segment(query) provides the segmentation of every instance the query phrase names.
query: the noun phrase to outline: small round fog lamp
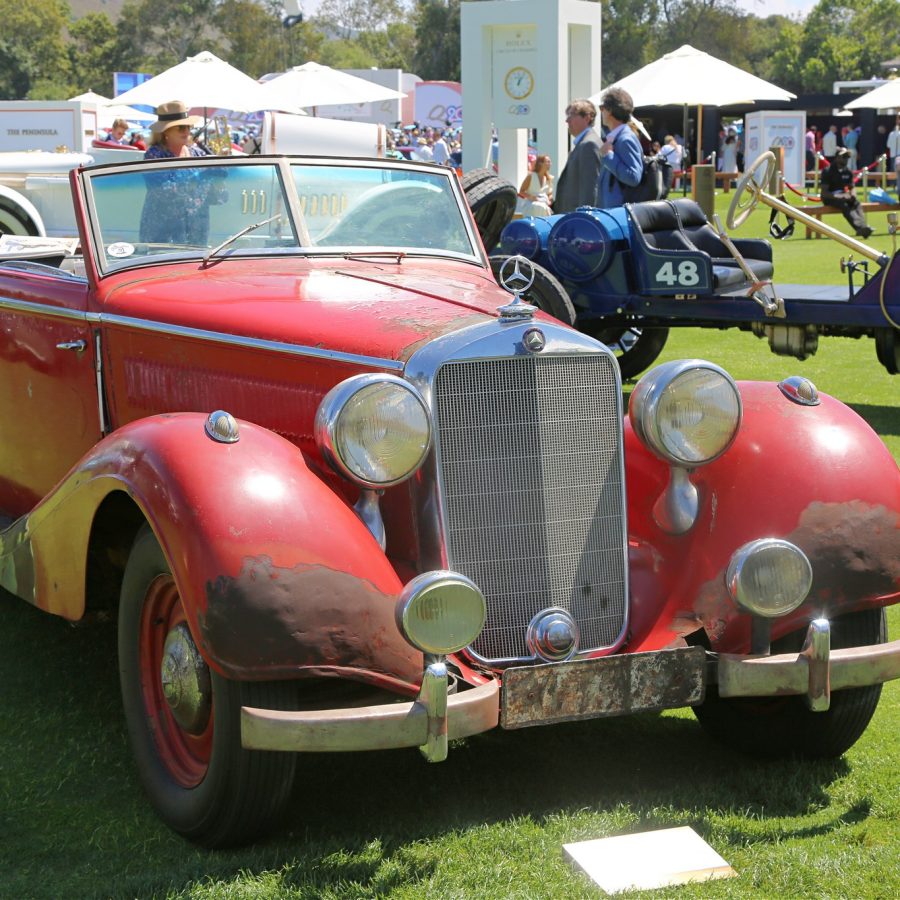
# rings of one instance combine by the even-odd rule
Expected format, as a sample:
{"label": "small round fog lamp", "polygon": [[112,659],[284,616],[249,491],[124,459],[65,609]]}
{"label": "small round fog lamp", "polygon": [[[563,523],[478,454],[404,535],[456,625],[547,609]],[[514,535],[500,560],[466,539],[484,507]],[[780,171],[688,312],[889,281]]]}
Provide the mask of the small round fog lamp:
{"label": "small round fog lamp", "polygon": [[482,593],[472,581],[460,574],[448,571],[433,571],[417,576],[406,585],[397,603],[396,612],[397,623],[405,638],[416,648],[426,653],[440,655],[455,652],[469,645],[476,639],[484,625],[486,614],[486,605]]}
{"label": "small round fog lamp", "polygon": [[807,597],[812,585],[812,568],[808,559],[801,549],[788,541],[772,538],[750,541],[733,554],[726,573],[726,585],[732,598],[739,608],[752,614],[770,618],[786,615],[801,605]]}

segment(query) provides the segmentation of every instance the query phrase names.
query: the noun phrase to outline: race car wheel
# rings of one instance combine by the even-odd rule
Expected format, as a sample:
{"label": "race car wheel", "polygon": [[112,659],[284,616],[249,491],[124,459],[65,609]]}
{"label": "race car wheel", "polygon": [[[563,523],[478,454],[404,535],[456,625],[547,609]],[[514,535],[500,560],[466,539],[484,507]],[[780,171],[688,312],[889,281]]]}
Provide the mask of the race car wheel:
{"label": "race car wheel", "polygon": [[[530,288],[522,294],[522,299],[563,322],[574,327],[576,318],[575,309],[566,291],[557,279],[548,271],[539,265],[532,263],[534,267],[534,280]],[[493,273],[499,284],[499,273],[504,262],[511,257],[505,255],[498,254],[490,257],[490,264]]]}
{"label": "race car wheel", "polygon": [[900,333],[894,327],[877,329],[875,335],[877,359],[885,368],[890,375],[900,374]]}
{"label": "race car wheel", "polygon": [[609,347],[616,354],[623,379],[635,378],[654,363],[664,348],[669,335],[669,328],[652,328],[631,326],[626,328],[616,327],[593,328],[587,326],[582,329]]}
{"label": "race car wheel", "polygon": [[[811,712],[801,696],[761,698],[718,698],[713,689],[703,704],[694,708],[694,712],[704,729],[724,743],[747,754],[768,757],[799,756],[813,758],[837,758],[849,749],[862,735],[875,712],[881,692],[879,685],[832,692],[829,711]],[[832,621],[832,649],[885,643],[887,637],[885,609],[871,609],[838,617]],[[772,653],[799,652],[804,633],[795,633],[773,644]]]}
{"label": "race car wheel", "polygon": [[146,525],[136,538],[125,569],[119,610],[118,643],[121,691],[130,740],[141,781],[160,817],[173,829],[190,840],[213,848],[251,841],[273,825],[289,799],[297,760],[294,754],[244,750],[240,738],[240,710],[242,705],[274,709],[295,709],[296,688],[289,682],[237,682],[224,678],[208,667],[193,642],[179,593],[159,543]]}
{"label": "race car wheel", "polygon": [[726,222],[729,229],[736,228],[743,224],[758,204],[760,197],[760,190],[767,190],[775,171],[776,163],[774,154],[770,151],[765,151],[756,158],[739,181],[727,213]]}
{"label": "race car wheel", "polygon": [[466,198],[486,250],[489,254],[498,244],[502,230],[512,219],[515,210],[517,191],[513,185],[497,176],[492,175],[465,191]]}

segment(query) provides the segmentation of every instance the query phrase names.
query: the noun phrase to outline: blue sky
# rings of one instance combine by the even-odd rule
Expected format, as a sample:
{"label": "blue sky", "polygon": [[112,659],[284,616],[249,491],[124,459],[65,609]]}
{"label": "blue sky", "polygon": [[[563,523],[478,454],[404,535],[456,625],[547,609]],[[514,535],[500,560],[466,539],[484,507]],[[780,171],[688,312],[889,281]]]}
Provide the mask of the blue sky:
{"label": "blue sky", "polygon": [[736,5],[740,8],[761,17],[778,14],[789,16],[794,16],[798,14],[807,15],[816,4],[817,0],[761,0],[737,0]]}
{"label": "blue sky", "polygon": [[[815,5],[818,0],[736,0],[738,7],[761,17],[774,14],[779,14],[791,16],[798,14],[806,15]],[[322,0],[300,0],[300,5],[305,15],[310,16],[315,14]]]}

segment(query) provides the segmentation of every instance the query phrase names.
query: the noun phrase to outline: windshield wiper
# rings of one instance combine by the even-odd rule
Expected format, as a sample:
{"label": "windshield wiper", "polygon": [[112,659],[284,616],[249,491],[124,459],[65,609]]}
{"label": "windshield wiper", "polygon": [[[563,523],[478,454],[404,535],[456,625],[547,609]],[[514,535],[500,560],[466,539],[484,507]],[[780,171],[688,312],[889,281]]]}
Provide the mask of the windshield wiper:
{"label": "windshield wiper", "polygon": [[227,238],[218,245],[210,250],[202,260],[202,267],[206,267],[209,261],[222,250],[247,234],[276,220],[281,218],[281,212],[277,214],[248,226]]}
{"label": "windshield wiper", "polygon": [[395,258],[398,265],[408,254],[403,251],[396,251],[378,250],[376,251],[352,251],[342,253],[343,258],[350,260],[357,259],[380,258],[384,257]]}

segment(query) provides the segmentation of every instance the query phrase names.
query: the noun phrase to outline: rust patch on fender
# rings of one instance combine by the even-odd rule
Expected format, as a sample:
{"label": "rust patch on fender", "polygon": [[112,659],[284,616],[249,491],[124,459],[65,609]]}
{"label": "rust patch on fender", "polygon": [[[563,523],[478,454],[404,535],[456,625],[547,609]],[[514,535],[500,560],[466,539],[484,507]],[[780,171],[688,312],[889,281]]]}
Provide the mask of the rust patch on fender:
{"label": "rust patch on fender", "polygon": [[827,604],[847,599],[859,599],[893,593],[900,585],[900,515],[882,506],[873,506],[858,500],[845,503],[811,503],[803,513],[798,526],[787,538],[806,553],[813,566],[813,585],[809,598]]}
{"label": "rust patch on fender", "polygon": [[[822,614],[835,614],[845,605],[896,593],[900,587],[900,515],[884,506],[874,506],[858,500],[845,503],[812,502],[801,515],[798,527],[784,538],[802,549],[809,559],[813,570],[813,584],[806,604],[811,604]],[[695,602],[695,610],[713,644],[722,638],[733,621],[740,615],[726,589],[723,569],[719,576],[700,585]]]}
{"label": "rust patch on fender", "polygon": [[300,565],[293,568],[277,568],[269,557],[245,558],[239,577],[220,576],[206,585],[207,610],[199,619],[203,645],[224,668],[242,672],[282,674],[304,668],[359,669],[416,684],[421,678],[422,658],[401,636],[394,619],[395,596],[382,593],[369,582],[323,566]]}

